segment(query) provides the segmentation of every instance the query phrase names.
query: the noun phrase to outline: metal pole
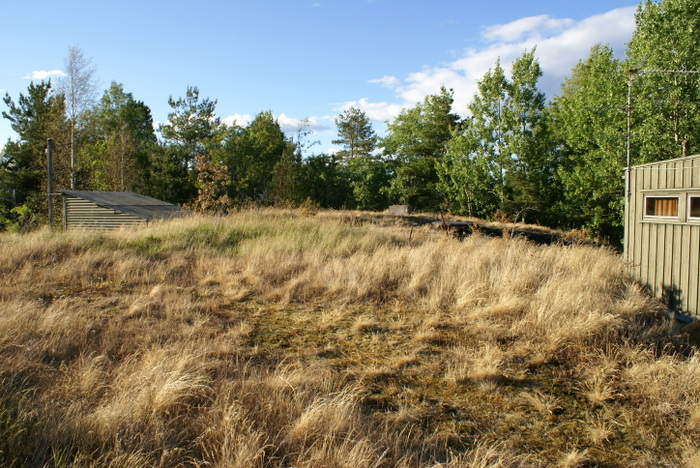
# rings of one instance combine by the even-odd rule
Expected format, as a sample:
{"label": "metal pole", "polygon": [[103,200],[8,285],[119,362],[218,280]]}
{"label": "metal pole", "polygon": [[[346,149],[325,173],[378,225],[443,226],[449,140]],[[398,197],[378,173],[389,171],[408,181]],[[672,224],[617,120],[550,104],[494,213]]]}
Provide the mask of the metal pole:
{"label": "metal pole", "polygon": [[53,185],[52,181],[53,171],[52,165],[53,151],[53,141],[50,137],[47,141],[47,161],[48,177],[47,184],[48,206],[48,224],[49,230],[52,230],[53,224]]}
{"label": "metal pole", "polygon": [[633,77],[637,70],[633,69],[628,69],[628,83],[627,104],[626,108],[627,118],[626,149],[625,185],[624,212],[624,225],[625,229],[623,245],[623,250],[627,258],[629,254],[628,249],[628,233],[630,221],[629,219],[630,199],[631,194],[630,189],[631,161],[631,131],[632,85]]}

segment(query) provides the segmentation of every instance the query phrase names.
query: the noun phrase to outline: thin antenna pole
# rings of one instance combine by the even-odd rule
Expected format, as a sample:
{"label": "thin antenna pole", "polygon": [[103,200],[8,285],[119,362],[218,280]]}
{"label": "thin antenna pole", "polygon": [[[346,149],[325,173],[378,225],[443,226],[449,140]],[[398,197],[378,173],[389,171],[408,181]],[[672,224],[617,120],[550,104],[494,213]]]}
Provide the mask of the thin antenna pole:
{"label": "thin antenna pole", "polygon": [[624,210],[624,229],[625,227],[624,244],[623,248],[625,254],[628,254],[628,249],[627,242],[628,238],[630,201],[631,193],[630,189],[631,163],[631,134],[632,84],[634,75],[636,71],[635,69],[628,69],[628,82],[626,114],[627,114],[626,147],[625,187]]}
{"label": "thin antenna pole", "polygon": [[53,158],[53,141],[50,137],[47,141],[47,167],[48,177],[47,184],[48,206],[48,224],[49,230],[52,230],[53,224],[53,180],[52,182],[53,174],[52,160]]}
{"label": "thin antenna pole", "polygon": [[[631,122],[632,100],[632,89],[633,79],[635,74],[648,74],[652,73],[673,74],[700,74],[700,70],[660,70],[648,69],[632,68],[628,70],[628,89],[626,110],[627,114],[626,154],[625,183],[625,211],[624,215],[626,232],[625,237],[625,241],[627,241],[627,231],[629,223],[629,207],[631,195],[631,185],[630,181],[631,171]],[[625,252],[627,252],[627,245],[624,245]]]}
{"label": "thin antenna pole", "polygon": [[628,80],[627,107],[626,105],[627,121],[626,146],[626,199],[629,199],[630,195],[629,186],[629,178],[631,163],[631,120],[632,98],[632,85],[634,74],[638,71],[634,69],[630,69],[628,72]]}

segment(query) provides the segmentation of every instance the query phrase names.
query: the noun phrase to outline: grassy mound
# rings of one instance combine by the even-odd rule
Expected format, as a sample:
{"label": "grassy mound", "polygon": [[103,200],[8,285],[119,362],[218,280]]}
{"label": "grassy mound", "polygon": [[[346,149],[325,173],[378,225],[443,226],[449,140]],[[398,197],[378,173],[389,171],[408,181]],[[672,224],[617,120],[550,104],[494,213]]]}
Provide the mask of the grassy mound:
{"label": "grassy mound", "polygon": [[693,325],[680,334],[632,279],[615,251],[585,246],[537,246],[523,240],[471,237],[459,242],[427,227],[412,228],[384,218],[322,212],[308,217],[297,211],[244,212],[225,218],[189,218],[126,232],[0,235],[0,443],[0,465],[9,466],[391,467],[532,466],[695,466],[700,462],[700,363],[692,345]]}

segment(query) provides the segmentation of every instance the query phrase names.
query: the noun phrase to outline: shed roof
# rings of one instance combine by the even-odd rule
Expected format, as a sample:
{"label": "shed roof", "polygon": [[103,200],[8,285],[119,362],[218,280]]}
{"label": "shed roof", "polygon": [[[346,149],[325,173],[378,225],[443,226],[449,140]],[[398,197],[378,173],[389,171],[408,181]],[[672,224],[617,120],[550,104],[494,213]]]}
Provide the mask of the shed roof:
{"label": "shed roof", "polygon": [[678,162],[686,160],[692,160],[700,158],[700,154],[694,154],[696,155],[691,155],[683,157],[668,159],[661,160],[640,164],[632,166],[634,168],[655,166],[665,164],[671,162]]}
{"label": "shed roof", "polygon": [[130,214],[137,217],[148,220],[155,219],[169,219],[175,217],[179,217],[189,213],[189,210],[167,202],[132,192],[83,191],[69,191],[65,190],[60,192],[66,196],[70,196],[84,199],[103,207]]}

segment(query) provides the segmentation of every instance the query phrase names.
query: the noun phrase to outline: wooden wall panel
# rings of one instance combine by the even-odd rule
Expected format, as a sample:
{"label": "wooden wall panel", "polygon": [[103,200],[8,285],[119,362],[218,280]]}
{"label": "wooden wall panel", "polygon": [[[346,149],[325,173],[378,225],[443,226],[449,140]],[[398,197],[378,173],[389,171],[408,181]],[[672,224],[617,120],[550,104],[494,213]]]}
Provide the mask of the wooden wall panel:
{"label": "wooden wall panel", "polygon": [[[628,200],[625,222],[625,257],[631,269],[643,283],[647,284],[654,295],[660,298],[665,297],[671,300],[669,304],[690,315],[700,318],[700,223],[687,221],[687,197],[691,194],[700,194],[700,156],[688,157],[637,166],[631,169],[629,185],[631,195]],[[643,220],[643,201],[645,192],[656,191],[670,193],[677,193],[680,198],[679,217],[666,223],[659,219]]]}

